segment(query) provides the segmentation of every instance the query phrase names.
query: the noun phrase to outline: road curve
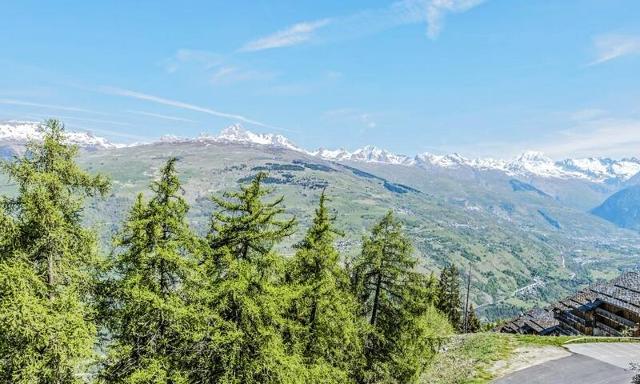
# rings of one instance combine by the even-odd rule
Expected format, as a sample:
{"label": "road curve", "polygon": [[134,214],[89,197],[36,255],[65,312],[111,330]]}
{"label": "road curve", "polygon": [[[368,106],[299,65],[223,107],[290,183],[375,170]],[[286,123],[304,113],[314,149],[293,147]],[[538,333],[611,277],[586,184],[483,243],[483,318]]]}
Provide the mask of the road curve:
{"label": "road curve", "polygon": [[629,384],[633,375],[627,368],[630,361],[640,361],[640,344],[582,344],[569,347],[573,354],[567,357],[550,361],[515,372],[503,378],[495,380],[493,384]]}

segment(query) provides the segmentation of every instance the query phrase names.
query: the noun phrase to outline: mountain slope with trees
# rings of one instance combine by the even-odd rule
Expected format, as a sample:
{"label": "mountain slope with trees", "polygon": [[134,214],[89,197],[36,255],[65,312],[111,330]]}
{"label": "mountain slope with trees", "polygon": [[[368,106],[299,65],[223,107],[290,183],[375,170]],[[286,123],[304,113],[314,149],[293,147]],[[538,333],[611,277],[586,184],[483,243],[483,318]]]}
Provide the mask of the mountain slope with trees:
{"label": "mountain slope with trees", "polygon": [[183,196],[177,158],[168,158],[151,184],[150,200],[138,194],[116,237],[109,256],[100,257],[96,230],[81,227],[82,197],[106,194],[110,183],[104,176],[86,173],[76,165],[77,147],[65,144],[61,123],[51,120],[43,130],[44,142],[31,142],[28,154],[4,165],[4,171],[20,185],[15,197],[3,197],[0,213],[1,229],[0,290],[0,377],[6,382],[23,383],[300,383],[304,382],[345,383],[417,382],[441,344],[453,331],[446,319],[434,306],[438,294],[434,278],[419,273],[409,238],[391,212],[383,216],[364,241],[361,254],[350,264],[334,246],[336,234],[323,191],[312,223],[292,259],[283,257],[276,247],[295,232],[296,220],[285,210],[283,197],[271,199],[272,190],[263,183],[269,177],[261,171],[239,190],[211,197],[213,204],[208,233],[195,235],[186,219],[189,207]]}

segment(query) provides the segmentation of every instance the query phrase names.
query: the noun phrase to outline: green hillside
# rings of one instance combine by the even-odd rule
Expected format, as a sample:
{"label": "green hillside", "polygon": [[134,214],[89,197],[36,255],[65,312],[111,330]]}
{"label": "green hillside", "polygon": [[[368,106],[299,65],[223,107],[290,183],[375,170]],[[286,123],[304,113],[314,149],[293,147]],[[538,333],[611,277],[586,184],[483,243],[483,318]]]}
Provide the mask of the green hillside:
{"label": "green hillside", "polygon": [[[337,224],[346,234],[338,243],[343,252],[356,254],[365,229],[391,207],[405,223],[426,270],[435,270],[451,262],[472,274],[472,301],[479,307],[481,314],[490,319],[509,315],[521,308],[539,305],[564,295],[596,279],[617,275],[619,270],[636,265],[640,237],[633,232],[622,230],[599,218],[567,205],[541,188],[499,173],[464,170],[445,172],[414,167],[369,163],[340,164],[321,160],[298,152],[261,146],[207,143],[164,143],[114,150],[83,152],[79,162],[91,172],[103,172],[113,177],[113,192],[105,202],[92,203],[86,220],[99,227],[106,245],[138,192],[143,191],[164,161],[176,155],[186,198],[192,205],[190,220],[198,230],[205,230],[212,206],[208,196],[230,188],[261,170],[269,173],[268,183],[285,197],[287,211],[298,218],[302,226],[306,227],[319,193],[324,187],[332,200],[331,206],[339,213]],[[291,252],[288,245],[299,239],[294,237],[282,250],[286,253]]]}

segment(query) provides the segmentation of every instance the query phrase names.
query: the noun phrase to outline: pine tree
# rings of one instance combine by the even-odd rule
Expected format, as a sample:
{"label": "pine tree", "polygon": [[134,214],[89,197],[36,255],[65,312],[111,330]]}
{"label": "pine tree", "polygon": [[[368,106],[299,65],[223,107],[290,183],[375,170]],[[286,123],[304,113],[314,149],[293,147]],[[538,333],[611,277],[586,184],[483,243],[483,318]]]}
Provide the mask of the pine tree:
{"label": "pine tree", "polygon": [[284,211],[281,197],[269,203],[262,200],[272,191],[262,186],[265,174],[259,173],[248,186],[242,186],[239,192],[227,192],[220,198],[212,198],[219,208],[213,213],[208,242],[212,250],[204,264],[208,282],[206,297],[209,310],[207,314],[211,326],[206,339],[208,344],[202,347],[199,365],[202,369],[196,382],[215,383],[290,383],[304,382],[309,377],[300,356],[286,348],[284,337],[291,327],[286,318],[285,313],[295,292],[283,282],[284,259],[273,250],[274,246],[293,233],[295,219],[284,220],[280,218]]}
{"label": "pine tree", "polygon": [[270,253],[274,245],[292,234],[295,228],[295,217],[288,220],[281,220],[277,217],[284,213],[282,206],[284,197],[280,197],[271,202],[264,202],[262,198],[272,193],[271,189],[262,187],[267,174],[259,172],[248,186],[242,186],[240,192],[227,192],[223,194],[223,198],[212,197],[213,202],[220,208],[214,213],[209,236],[211,250],[224,249],[232,254],[235,259],[253,260]]}
{"label": "pine tree", "polygon": [[462,325],[461,318],[461,311],[463,307],[460,295],[460,282],[458,269],[452,264],[441,271],[439,283],[438,294],[439,298],[437,308],[447,316],[452,326],[456,329],[460,329]]}
{"label": "pine tree", "polygon": [[388,212],[379,223],[374,226],[370,235],[363,240],[362,254],[355,262],[353,268],[355,289],[362,303],[363,312],[367,318],[370,329],[365,341],[365,354],[366,364],[365,371],[359,380],[363,382],[411,382],[416,378],[424,364],[424,352],[415,347],[427,327],[422,320],[429,307],[426,296],[419,298],[419,293],[426,287],[425,280],[414,271],[417,261],[412,255],[412,247],[410,241],[403,232],[401,224],[393,216],[392,212]]}
{"label": "pine tree", "polygon": [[470,333],[476,333],[480,331],[481,329],[481,324],[475,312],[474,305],[470,304],[468,309],[467,330]]}
{"label": "pine tree", "polygon": [[324,382],[329,382],[331,376],[338,382],[345,382],[354,372],[353,368],[358,362],[361,351],[359,324],[355,299],[349,290],[349,280],[345,270],[339,263],[339,254],[334,245],[335,235],[342,235],[333,226],[334,218],[330,216],[326,203],[327,199],[323,191],[311,226],[302,241],[296,245],[297,251],[291,263],[290,281],[299,287],[300,292],[293,303],[294,315],[303,326],[302,336],[303,354],[306,362],[314,369],[324,371],[323,376]]}
{"label": "pine tree", "polygon": [[0,254],[0,381],[15,383],[82,383],[83,366],[91,359],[96,339],[96,325],[92,322],[93,308],[88,304],[98,260],[96,234],[82,225],[84,197],[102,196],[109,190],[109,181],[101,175],[93,176],[81,170],[75,162],[78,148],[65,143],[64,125],[55,120],[48,120],[42,128],[43,140],[29,142],[25,156],[3,164],[2,169],[18,186],[17,197],[2,199]]}
{"label": "pine tree", "polygon": [[175,383],[186,382],[188,373],[186,369],[188,354],[198,321],[199,310],[189,300],[189,290],[196,276],[198,242],[186,223],[186,215],[189,207],[180,193],[181,187],[175,168],[176,158],[170,158],[162,169],[160,178],[152,184],[153,197],[148,203],[144,201],[142,195],[138,195],[122,231],[116,239],[116,258],[113,273],[116,277],[111,283],[111,302],[106,314],[112,337],[112,343],[102,378],[109,383],[127,382],[162,383]]}

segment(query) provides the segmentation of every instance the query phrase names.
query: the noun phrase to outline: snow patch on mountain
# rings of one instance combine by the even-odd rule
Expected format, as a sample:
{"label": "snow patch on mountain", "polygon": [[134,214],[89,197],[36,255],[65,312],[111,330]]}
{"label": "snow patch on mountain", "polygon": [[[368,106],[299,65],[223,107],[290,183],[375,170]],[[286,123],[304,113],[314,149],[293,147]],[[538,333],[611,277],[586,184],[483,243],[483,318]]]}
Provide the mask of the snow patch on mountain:
{"label": "snow patch on mountain", "polygon": [[186,143],[190,142],[211,143],[230,143],[250,145],[258,145],[267,146],[290,149],[295,151],[306,152],[295,145],[287,137],[277,134],[261,134],[252,132],[245,129],[240,124],[234,124],[222,130],[218,135],[202,134],[198,137],[194,138],[188,138],[171,135],[161,136],[160,143]]}
{"label": "snow patch on mountain", "polygon": [[[43,135],[40,129],[42,123],[30,121],[17,121],[14,120],[10,121],[0,122],[0,141],[24,144],[30,140],[37,140],[42,139]],[[76,145],[83,148],[100,149],[109,149],[122,147],[126,145],[112,143],[108,140],[102,137],[96,136],[90,132],[66,131],[65,133],[68,143]]]}

